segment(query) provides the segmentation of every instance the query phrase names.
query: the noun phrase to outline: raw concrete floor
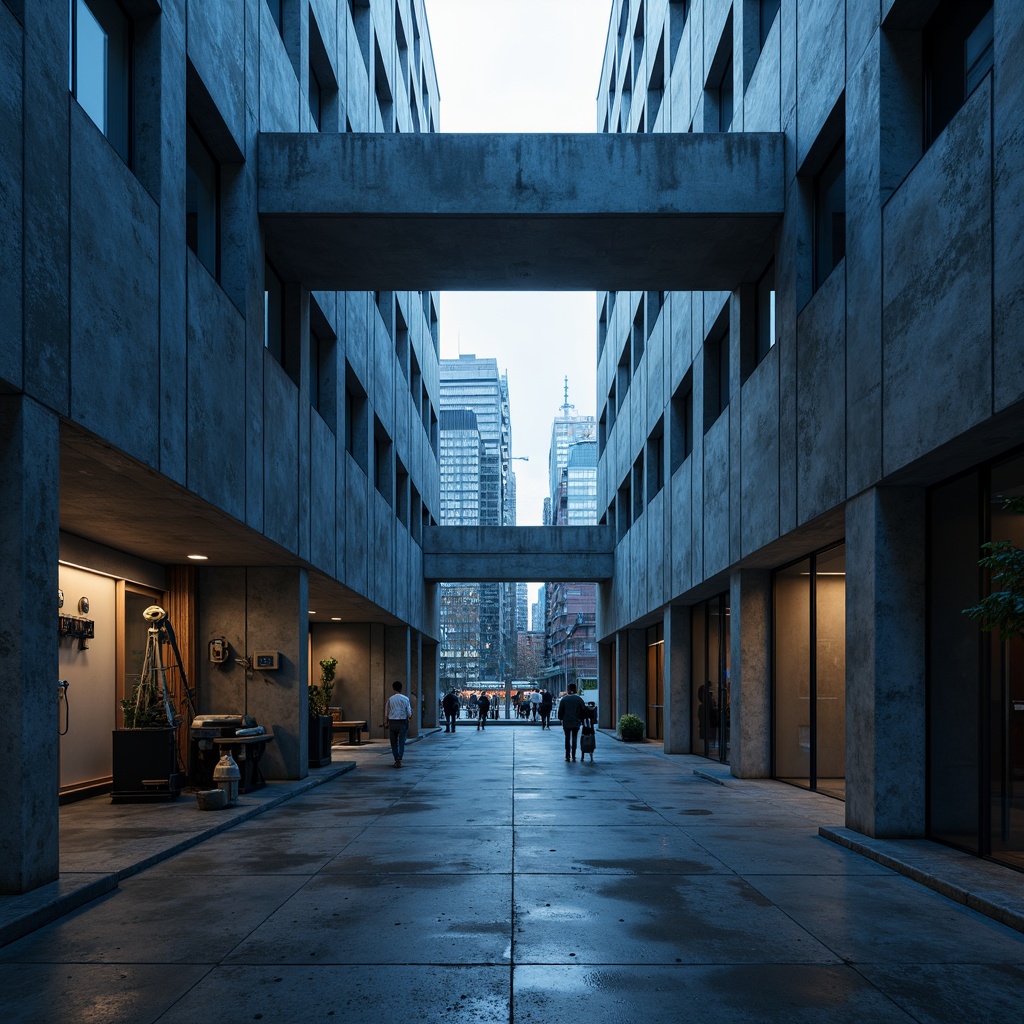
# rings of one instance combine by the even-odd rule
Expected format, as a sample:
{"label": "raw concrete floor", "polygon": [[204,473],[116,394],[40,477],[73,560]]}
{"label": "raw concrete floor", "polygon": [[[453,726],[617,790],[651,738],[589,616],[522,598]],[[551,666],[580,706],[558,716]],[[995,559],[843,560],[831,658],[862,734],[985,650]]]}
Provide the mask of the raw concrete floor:
{"label": "raw concrete floor", "polygon": [[724,786],[692,773],[703,759],[665,756],[653,745],[627,746],[599,734],[596,764],[563,761],[561,730],[530,727],[478,731],[467,725],[453,736],[438,732],[408,746],[404,768],[395,769],[384,743],[344,749],[357,769],[122,881],[116,890],[0,950],[1,1005],[8,1021],[170,1022],[455,1021],[614,1024],[629,1021],[985,1022],[1020,1024],[1024,1002],[1024,935],[819,836],[818,826],[842,827],[843,804],[778,783],[725,779]]}

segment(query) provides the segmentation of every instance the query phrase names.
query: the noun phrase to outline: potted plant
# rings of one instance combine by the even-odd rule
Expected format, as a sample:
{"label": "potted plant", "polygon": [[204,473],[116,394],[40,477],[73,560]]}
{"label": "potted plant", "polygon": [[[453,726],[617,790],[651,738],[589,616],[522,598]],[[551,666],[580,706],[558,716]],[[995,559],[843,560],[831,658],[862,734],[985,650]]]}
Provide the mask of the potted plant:
{"label": "potted plant", "polygon": [[[1009,540],[987,542],[981,547],[988,553],[979,560],[979,566],[990,571],[992,592],[976,605],[963,610],[965,614],[977,623],[983,631],[988,632],[997,629],[1004,640],[1017,636],[1024,636],[1024,551],[1014,546]],[[1008,498],[1004,503],[1004,510],[1018,514],[1024,514],[1024,498]]]}
{"label": "potted plant", "polygon": [[634,714],[625,714],[620,717],[618,725],[618,731],[621,738],[624,742],[638,742],[644,739],[645,725],[644,721]]}
{"label": "potted plant", "polygon": [[322,767],[331,763],[331,747],[333,735],[333,723],[329,708],[331,696],[333,692],[337,659],[329,657],[320,661],[321,674],[319,684],[310,684],[308,688],[309,741],[308,758],[309,767]]}

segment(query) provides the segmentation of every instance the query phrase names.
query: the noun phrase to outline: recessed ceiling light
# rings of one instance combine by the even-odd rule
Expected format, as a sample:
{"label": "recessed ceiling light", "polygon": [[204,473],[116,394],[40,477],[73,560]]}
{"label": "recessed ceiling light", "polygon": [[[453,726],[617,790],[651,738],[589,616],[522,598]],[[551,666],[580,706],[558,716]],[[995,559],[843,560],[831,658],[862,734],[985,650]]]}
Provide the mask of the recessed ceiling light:
{"label": "recessed ceiling light", "polygon": [[189,560],[198,561],[203,561],[208,560],[208,556],[201,554],[190,554],[186,556]]}
{"label": "recessed ceiling light", "polygon": [[317,611],[313,610],[309,610],[308,613],[310,615],[315,615]]}
{"label": "recessed ceiling light", "polygon": [[330,621],[342,621],[340,616],[332,616]]}

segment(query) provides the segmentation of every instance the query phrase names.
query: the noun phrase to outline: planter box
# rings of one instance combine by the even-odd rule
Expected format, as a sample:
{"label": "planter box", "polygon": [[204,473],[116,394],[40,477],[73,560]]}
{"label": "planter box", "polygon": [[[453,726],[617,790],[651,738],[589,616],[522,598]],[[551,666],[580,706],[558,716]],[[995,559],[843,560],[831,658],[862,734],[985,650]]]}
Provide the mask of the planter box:
{"label": "planter box", "polygon": [[308,720],[308,766],[312,768],[323,767],[331,763],[331,747],[333,736],[333,718],[329,715],[323,716],[310,716]]}
{"label": "planter box", "polygon": [[178,770],[176,743],[176,729],[166,727],[143,729],[119,729],[112,732],[112,785],[111,798],[114,803],[166,801],[175,800],[184,786],[184,774]]}

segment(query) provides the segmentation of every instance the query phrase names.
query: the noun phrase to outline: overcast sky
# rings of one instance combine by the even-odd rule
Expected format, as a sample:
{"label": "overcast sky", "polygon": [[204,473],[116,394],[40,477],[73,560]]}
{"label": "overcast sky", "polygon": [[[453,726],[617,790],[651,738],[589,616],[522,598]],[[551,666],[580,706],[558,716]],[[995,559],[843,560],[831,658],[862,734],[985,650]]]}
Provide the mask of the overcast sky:
{"label": "overcast sky", "polygon": [[[424,0],[440,90],[440,130],[444,132],[591,132],[596,130],[596,100],[611,0]],[[517,478],[518,521],[522,526],[542,523],[543,498],[548,494],[547,458],[552,424],[563,403],[563,377],[569,376],[569,399],[578,414],[595,414],[596,301],[594,293],[444,292],[440,301],[441,357],[452,358],[461,353],[496,358],[509,379],[513,455],[529,457],[512,465]]]}

